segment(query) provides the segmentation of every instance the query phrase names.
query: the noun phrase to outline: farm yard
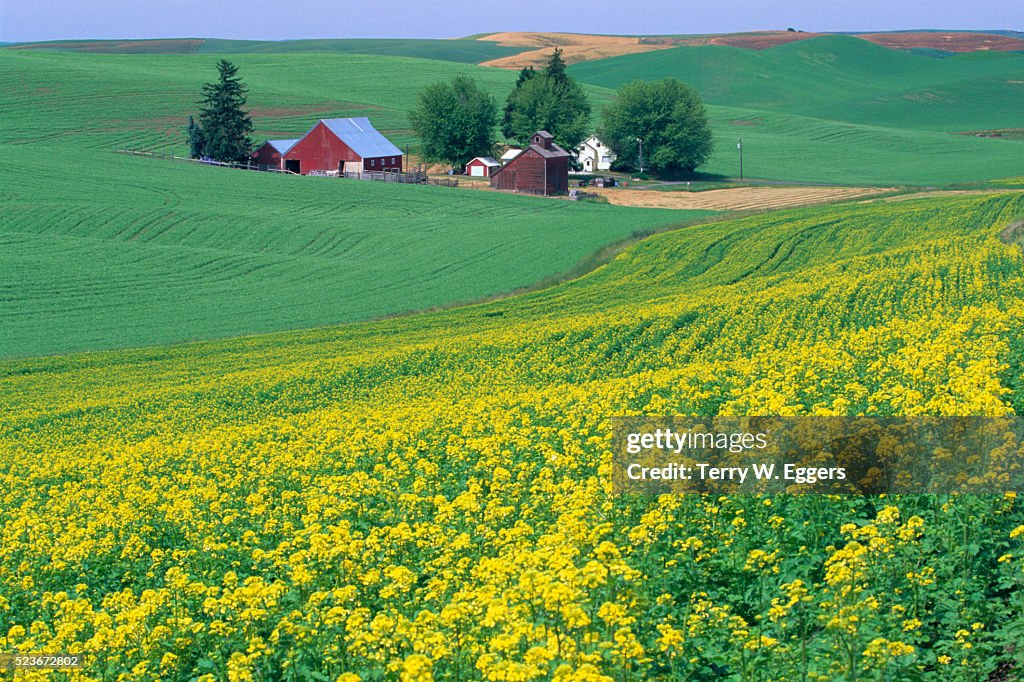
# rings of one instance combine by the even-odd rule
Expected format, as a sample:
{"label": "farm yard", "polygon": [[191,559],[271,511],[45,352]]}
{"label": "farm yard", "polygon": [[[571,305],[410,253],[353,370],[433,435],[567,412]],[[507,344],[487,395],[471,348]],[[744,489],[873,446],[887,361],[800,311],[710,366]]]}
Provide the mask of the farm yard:
{"label": "farm yard", "polygon": [[[877,185],[941,185],[1019,176],[1024,140],[969,136],[951,133],[1021,127],[1014,114],[1024,97],[1024,86],[1008,82],[1020,80],[1024,58],[1021,54],[969,54],[943,59],[897,52],[853,38],[830,36],[758,52],[725,46],[686,47],[576,64],[569,71],[583,82],[596,110],[611,99],[613,90],[631,77],[660,78],[675,74],[692,83],[707,101],[717,148],[705,171],[728,176],[737,174],[736,139],[744,139],[748,177],[774,180]],[[14,94],[0,103],[0,114],[5,121],[0,143],[68,142],[81,149],[104,150],[120,148],[187,153],[181,127],[195,94],[197,75],[214,61],[205,55],[116,55],[0,49],[0,89]],[[315,118],[366,116],[398,147],[417,146],[406,117],[418,90],[426,84],[461,74],[471,75],[488,91],[501,100],[515,82],[515,72],[435,59],[349,54],[286,53],[233,55],[252,90],[251,104],[258,138],[275,139],[302,136]],[[105,101],[118,101],[117,110],[102,105]]]}
{"label": "farm yard", "polygon": [[[623,495],[612,492],[613,417],[624,415],[1010,415],[1024,412],[1024,139],[967,134],[1021,129],[1023,54],[994,52],[1015,36],[951,36],[950,46],[992,50],[935,56],[920,33],[852,37],[777,31],[716,36],[599,37],[567,34],[487,34],[459,40],[95,41],[0,50],[0,426],[0,653],[82,653],[80,671],[26,673],[25,679],[216,682],[222,680],[637,682],[641,680],[1005,682],[1024,678],[1024,499],[1015,494],[868,496]],[[599,200],[576,202],[474,189],[485,177],[449,188],[241,171],[159,158],[189,153],[184,132],[200,83],[220,55],[229,54],[248,84],[257,141],[300,138],[319,119],[364,117],[414,158],[421,147],[407,116],[422,87],[465,74],[501,102],[533,50],[574,42],[569,73],[583,82],[596,114],[630,78],[680,77],[704,96],[717,146],[694,192],[672,183],[637,189],[593,189]],[[734,186],[739,137],[750,186]],[[116,147],[154,152],[154,157],[115,154]]]}

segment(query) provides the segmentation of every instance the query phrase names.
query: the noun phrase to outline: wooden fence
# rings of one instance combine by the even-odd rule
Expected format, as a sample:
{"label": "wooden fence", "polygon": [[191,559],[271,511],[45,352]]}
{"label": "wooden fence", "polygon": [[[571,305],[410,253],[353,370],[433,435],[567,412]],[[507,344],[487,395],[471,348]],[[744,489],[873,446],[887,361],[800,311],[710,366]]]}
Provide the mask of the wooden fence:
{"label": "wooden fence", "polygon": [[197,164],[266,172],[274,172],[295,175],[292,171],[266,167],[262,167],[252,164],[244,164],[220,162],[212,159],[196,159],[188,157],[183,157],[168,153],[152,152],[148,151],[124,149],[115,149],[114,151],[118,153],[135,156],[141,156],[171,160],[188,162]]}
{"label": "wooden fence", "polygon": [[[313,170],[307,174],[313,177],[320,177],[341,178],[409,184],[426,184],[449,187],[459,187],[459,181],[455,178],[430,178],[424,171],[404,172],[379,171],[375,172],[348,172]],[[243,164],[219,162],[211,159],[196,159],[177,156],[170,153],[164,153],[125,149],[114,149],[118,153],[136,156],[143,156],[239,169],[297,175],[292,171],[250,164]]]}

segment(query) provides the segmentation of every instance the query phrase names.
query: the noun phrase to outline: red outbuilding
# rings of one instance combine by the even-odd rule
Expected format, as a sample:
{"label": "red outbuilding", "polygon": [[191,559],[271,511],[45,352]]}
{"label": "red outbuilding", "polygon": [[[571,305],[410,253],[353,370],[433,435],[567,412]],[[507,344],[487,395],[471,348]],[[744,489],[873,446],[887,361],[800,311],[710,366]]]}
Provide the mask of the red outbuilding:
{"label": "red outbuilding", "polygon": [[568,192],[569,153],[553,142],[553,136],[546,131],[537,131],[531,138],[531,144],[504,165],[491,173],[491,187],[496,189],[547,195],[563,194]]}
{"label": "red outbuilding", "polygon": [[257,149],[252,155],[253,163],[258,166],[261,170],[267,170],[268,168],[279,169],[284,169],[282,157],[299,139],[291,139],[289,140],[269,140]]}
{"label": "red outbuilding", "polygon": [[477,157],[466,164],[466,175],[473,177],[488,177],[502,165],[492,157]]}
{"label": "red outbuilding", "polygon": [[367,172],[402,172],[403,158],[401,150],[374,128],[366,117],[354,118],[322,119],[282,156],[283,168],[301,174],[308,174],[313,171]]}

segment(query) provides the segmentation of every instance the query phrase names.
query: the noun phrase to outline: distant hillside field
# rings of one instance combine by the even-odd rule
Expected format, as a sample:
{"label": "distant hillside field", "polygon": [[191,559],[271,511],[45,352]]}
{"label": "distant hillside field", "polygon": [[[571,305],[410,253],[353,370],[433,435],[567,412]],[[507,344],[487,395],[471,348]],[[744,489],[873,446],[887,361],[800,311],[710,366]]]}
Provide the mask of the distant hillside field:
{"label": "distant hillside field", "polygon": [[[1024,170],[1024,140],[975,137],[965,132],[1021,126],[1014,113],[1024,107],[1018,69],[1024,55],[980,54],[938,59],[896,52],[853,38],[835,37],[806,41],[759,52],[719,46],[687,47],[572,66],[572,73],[587,82],[598,125],[600,109],[622,82],[639,77],[656,78],[673,74],[696,85],[709,101],[717,151],[705,170],[731,176],[738,175],[737,138],[745,141],[745,176],[775,180],[876,185],[924,185],[973,182],[1020,176]],[[213,77],[216,55],[109,55],[66,52],[0,50],[0,88],[11,96],[0,100],[0,143],[70,143],[76,149],[107,150],[124,147],[185,153],[184,126],[202,83]],[[517,77],[507,70],[416,58],[363,55],[358,54],[232,54],[251,90],[250,101],[258,139],[301,136],[318,117],[366,116],[401,147],[417,148],[406,115],[423,85],[459,74],[472,75],[501,103]]]}
{"label": "distant hillside field", "polygon": [[262,53],[324,52],[414,57],[468,63],[476,63],[514,55],[528,48],[500,45],[493,41],[464,39],[446,40],[420,39],[322,39],[271,41],[211,39],[154,39],[150,40],[108,40],[52,41],[15,45],[18,50],[63,50],[93,53],[118,54],[185,54],[202,53],[225,54]]}
{"label": "distant hillside field", "polygon": [[[189,114],[197,111],[200,85],[215,78],[217,55],[114,55],[37,51],[0,51],[0,90],[11,95],[0,100],[0,142],[69,142],[79,149],[111,149],[118,147],[187,151],[183,131]],[[413,142],[406,112],[414,106],[417,93],[427,84],[459,74],[470,74],[498,98],[504,99],[514,84],[515,74],[500,70],[435,60],[384,56],[300,53],[296,54],[239,54],[230,56],[250,89],[249,104],[259,138],[294,137],[304,134],[319,117],[366,116],[401,147]]]}
{"label": "distant hillside field", "polygon": [[832,36],[807,40],[760,51],[720,46],[686,47],[614,58],[571,66],[570,73],[585,82],[615,89],[635,79],[657,79],[673,76],[696,87],[709,104],[765,110],[861,124],[926,130],[959,131],[1020,126],[1024,99],[1024,53],[973,53],[940,59],[888,49],[854,37]]}
{"label": "distant hillside field", "polygon": [[941,59],[888,49],[853,37],[832,36],[801,41],[761,51],[722,46],[683,47],[574,65],[569,72],[586,83],[615,89],[632,80],[675,77],[696,87],[708,104],[718,143],[715,157],[706,170],[733,175],[738,172],[736,140],[744,139],[746,174],[751,177],[809,181],[925,184],[1019,175],[1024,157],[1024,143],[1018,140],[977,138],[968,132],[1020,127],[1024,101],[1024,53],[971,53]]}
{"label": "distant hillside field", "polygon": [[0,358],[163,343],[346,322],[470,300],[524,287],[576,266],[584,257],[639,230],[683,222],[709,213],[647,210],[455,189],[263,174],[112,154],[79,152],[66,145],[4,145],[7,162],[0,171],[0,328]]}

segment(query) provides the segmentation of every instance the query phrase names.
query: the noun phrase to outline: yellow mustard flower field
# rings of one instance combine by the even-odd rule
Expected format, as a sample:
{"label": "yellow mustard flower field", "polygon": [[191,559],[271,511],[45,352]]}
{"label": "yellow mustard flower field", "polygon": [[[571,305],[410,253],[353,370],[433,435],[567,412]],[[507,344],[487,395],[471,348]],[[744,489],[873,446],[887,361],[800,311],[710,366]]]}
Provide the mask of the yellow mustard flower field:
{"label": "yellow mustard flower field", "polygon": [[5,651],[82,653],[86,664],[79,671],[18,673],[24,679],[139,680],[507,681],[774,680],[1007,680],[1024,678],[1024,501],[1011,494],[952,497],[612,495],[610,418],[621,415],[870,414],[1005,415],[1024,410],[1024,255],[1006,236],[1024,214],[1024,195],[1009,193],[801,209],[689,227],[640,241],[588,276],[540,292],[451,311],[316,330],[177,346],[0,362],[0,637]]}

